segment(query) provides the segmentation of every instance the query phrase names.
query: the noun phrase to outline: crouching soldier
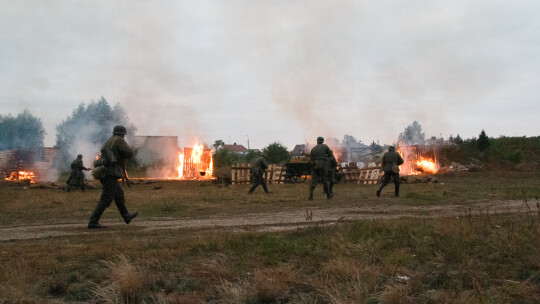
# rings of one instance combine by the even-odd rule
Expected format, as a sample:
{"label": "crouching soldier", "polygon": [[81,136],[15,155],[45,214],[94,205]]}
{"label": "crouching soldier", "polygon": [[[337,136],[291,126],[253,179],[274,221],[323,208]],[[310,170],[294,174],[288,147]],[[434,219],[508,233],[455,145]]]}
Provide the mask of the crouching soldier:
{"label": "crouching soldier", "polygon": [[110,205],[114,199],[117,209],[127,225],[138,215],[138,212],[130,214],[127,209],[125,203],[124,193],[118,181],[120,179],[127,178],[125,170],[125,163],[134,154],[124,139],[124,137],[127,132],[124,126],[118,125],[114,127],[113,134],[104,144],[101,149],[101,158],[94,163],[96,169],[93,170],[93,175],[99,179],[103,187],[101,198],[91,216],[88,225],[88,229],[105,228],[107,227],[99,224],[99,220],[102,214]]}
{"label": "crouching soldier", "polygon": [[84,167],[82,159],[83,157],[80,153],[75,160],[71,163],[71,171],[70,176],[66,183],[67,183],[67,192],[70,192],[72,188],[78,188],[80,187],[82,191],[85,191],[85,187],[83,170],[88,171],[92,169]]}
{"label": "crouching soldier", "polygon": [[267,194],[270,193],[267,188],[267,186],[264,178],[264,174],[268,166],[266,154],[263,153],[254,161],[251,167],[251,172],[253,179],[253,185],[248,192],[248,194],[252,194],[254,190],[259,186],[257,185],[262,185],[263,189]]}

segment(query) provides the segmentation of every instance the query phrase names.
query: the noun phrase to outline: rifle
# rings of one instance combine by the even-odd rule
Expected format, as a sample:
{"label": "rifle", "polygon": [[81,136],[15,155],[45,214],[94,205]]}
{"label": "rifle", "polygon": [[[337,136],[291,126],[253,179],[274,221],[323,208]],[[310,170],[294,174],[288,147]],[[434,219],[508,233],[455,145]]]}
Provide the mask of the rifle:
{"label": "rifle", "polygon": [[126,168],[126,163],[124,159],[123,165],[123,169],[125,176],[125,178],[123,178],[123,182],[125,180],[126,183],[129,188],[131,184],[131,182],[129,180]]}

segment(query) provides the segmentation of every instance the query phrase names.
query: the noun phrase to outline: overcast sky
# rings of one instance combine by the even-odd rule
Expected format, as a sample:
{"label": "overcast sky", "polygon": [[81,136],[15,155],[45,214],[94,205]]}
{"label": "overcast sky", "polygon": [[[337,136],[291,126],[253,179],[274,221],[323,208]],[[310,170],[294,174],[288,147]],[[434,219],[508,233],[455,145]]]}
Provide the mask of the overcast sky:
{"label": "overcast sky", "polygon": [[248,136],[251,148],[261,148],[277,140],[292,149],[295,144],[314,141],[317,136],[342,138],[344,134],[350,134],[368,144],[373,140],[389,144],[395,142],[400,132],[415,120],[420,123],[427,137],[459,134],[464,138],[477,137],[483,128],[489,136],[538,136],[540,126],[540,0],[374,1],[370,0],[284,1],[261,0],[193,1],[53,1],[0,0],[0,114],[18,114],[26,108],[42,120],[47,133],[44,144],[51,146],[55,144],[56,128],[79,104],[106,98],[110,104],[120,103],[138,129],[138,135],[178,135],[181,147],[191,145],[195,138],[211,144],[217,139],[247,145]]}

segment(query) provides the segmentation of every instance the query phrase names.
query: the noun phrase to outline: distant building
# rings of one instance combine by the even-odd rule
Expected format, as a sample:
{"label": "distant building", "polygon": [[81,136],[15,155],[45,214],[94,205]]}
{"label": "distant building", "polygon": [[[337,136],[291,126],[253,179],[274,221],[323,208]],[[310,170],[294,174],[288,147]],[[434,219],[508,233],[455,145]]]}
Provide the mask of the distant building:
{"label": "distant building", "polygon": [[234,145],[226,144],[220,146],[221,148],[219,149],[224,149],[230,151],[230,152],[242,155],[247,155],[249,151],[246,147],[242,145],[237,145],[236,143],[232,144]]}

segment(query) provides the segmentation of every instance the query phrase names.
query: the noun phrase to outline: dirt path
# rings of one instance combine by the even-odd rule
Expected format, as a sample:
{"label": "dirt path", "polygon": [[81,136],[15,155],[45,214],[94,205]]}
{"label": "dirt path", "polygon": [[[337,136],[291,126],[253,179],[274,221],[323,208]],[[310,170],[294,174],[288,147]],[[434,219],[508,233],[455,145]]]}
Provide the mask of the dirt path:
{"label": "dirt path", "polygon": [[[141,221],[136,219],[129,225],[143,230],[170,229],[222,229],[226,228],[233,231],[276,231],[291,230],[316,224],[321,225],[332,225],[339,221],[409,218],[429,218],[452,217],[468,215],[535,212],[540,214],[537,204],[527,204],[522,201],[491,201],[487,202],[478,202],[468,205],[422,206],[409,206],[387,205],[377,206],[363,206],[348,208],[333,207],[329,208],[312,208],[282,212],[219,216],[197,219],[181,219],[159,218]],[[0,227],[0,241],[22,240],[96,233],[96,230],[87,230],[86,223],[76,222],[67,223],[23,226],[10,226]],[[100,229],[98,233],[113,233],[118,228],[125,225],[122,221],[101,223],[108,226],[108,229]]]}

